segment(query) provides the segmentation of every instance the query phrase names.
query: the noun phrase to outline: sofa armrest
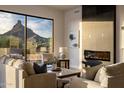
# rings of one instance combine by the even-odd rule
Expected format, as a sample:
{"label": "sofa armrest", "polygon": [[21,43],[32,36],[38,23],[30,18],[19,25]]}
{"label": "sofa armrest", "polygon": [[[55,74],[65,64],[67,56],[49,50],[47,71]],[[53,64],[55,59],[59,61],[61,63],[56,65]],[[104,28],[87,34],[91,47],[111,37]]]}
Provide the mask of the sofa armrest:
{"label": "sofa armrest", "polygon": [[27,78],[25,78],[23,79],[23,83],[25,88],[56,88],[57,81],[56,80],[56,74],[54,73],[44,73],[42,74],[38,74],[32,75]]}

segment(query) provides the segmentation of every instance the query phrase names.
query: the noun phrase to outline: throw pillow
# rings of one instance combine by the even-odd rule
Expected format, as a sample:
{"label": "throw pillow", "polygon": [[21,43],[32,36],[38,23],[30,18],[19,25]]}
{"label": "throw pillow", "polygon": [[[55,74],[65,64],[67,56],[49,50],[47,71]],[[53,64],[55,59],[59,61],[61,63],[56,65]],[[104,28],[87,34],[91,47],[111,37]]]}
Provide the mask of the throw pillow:
{"label": "throw pillow", "polygon": [[46,64],[41,65],[41,66],[36,63],[34,63],[33,67],[35,71],[36,74],[45,73],[47,72],[47,69]]}
{"label": "throw pillow", "polygon": [[0,63],[3,64],[4,64],[5,61],[7,56],[5,55],[4,55],[0,57]]}
{"label": "throw pillow", "polygon": [[24,69],[23,63],[24,65],[24,60],[18,59],[15,61],[14,61],[12,66],[18,69]]}
{"label": "throw pillow", "polygon": [[7,65],[12,66],[13,64],[16,60],[16,59],[11,58],[11,60],[8,60],[8,61]]}
{"label": "throw pillow", "polygon": [[101,64],[93,67],[87,68],[86,69],[86,78],[90,80],[94,80],[95,76],[97,72],[103,65]]}
{"label": "throw pillow", "polygon": [[9,64],[7,63],[11,62],[11,65],[12,63],[14,60],[15,59],[8,57],[10,56],[6,56],[6,59],[4,60],[4,64]]}
{"label": "throw pillow", "polygon": [[35,73],[33,66],[33,63],[29,62],[25,62],[23,66],[24,66],[24,69],[28,75],[34,75]]}
{"label": "throw pillow", "polygon": [[96,74],[96,75],[94,79],[94,81],[96,81],[100,83],[103,82],[101,81],[107,77],[105,67],[101,67]]}

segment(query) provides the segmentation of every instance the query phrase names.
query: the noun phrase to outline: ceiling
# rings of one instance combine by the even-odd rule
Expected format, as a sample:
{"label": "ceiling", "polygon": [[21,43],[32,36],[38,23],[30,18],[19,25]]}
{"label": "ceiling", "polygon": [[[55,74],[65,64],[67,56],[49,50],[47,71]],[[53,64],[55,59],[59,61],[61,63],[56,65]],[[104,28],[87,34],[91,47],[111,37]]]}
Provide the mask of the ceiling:
{"label": "ceiling", "polygon": [[58,10],[60,10],[64,11],[72,9],[79,6],[80,5],[49,5],[49,7],[54,8]]}

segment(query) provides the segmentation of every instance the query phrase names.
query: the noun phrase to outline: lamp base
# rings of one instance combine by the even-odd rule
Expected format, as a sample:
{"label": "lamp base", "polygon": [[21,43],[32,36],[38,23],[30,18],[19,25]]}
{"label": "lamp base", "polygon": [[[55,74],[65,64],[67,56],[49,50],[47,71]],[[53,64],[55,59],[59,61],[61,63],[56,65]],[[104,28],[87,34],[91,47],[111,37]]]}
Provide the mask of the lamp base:
{"label": "lamp base", "polygon": [[59,55],[60,60],[61,59],[65,59],[66,58],[65,54],[61,53]]}

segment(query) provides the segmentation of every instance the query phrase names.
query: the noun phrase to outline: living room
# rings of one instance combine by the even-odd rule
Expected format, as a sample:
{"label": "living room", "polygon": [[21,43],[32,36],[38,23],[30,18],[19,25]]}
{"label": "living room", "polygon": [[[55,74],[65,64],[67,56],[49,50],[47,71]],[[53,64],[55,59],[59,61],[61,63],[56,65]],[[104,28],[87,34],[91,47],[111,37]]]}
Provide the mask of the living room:
{"label": "living room", "polygon": [[[1,23],[0,26],[1,30],[0,35],[0,44],[1,50],[0,57],[5,58],[3,64],[0,64],[0,83],[0,87],[4,87],[11,88],[11,87],[18,88],[34,88],[32,87],[39,88],[47,87],[51,88],[53,87],[64,88],[62,87],[69,88],[79,88],[96,87],[94,88],[101,87],[108,87],[112,88],[117,87],[124,87],[123,72],[123,28],[123,22],[124,6],[114,5],[107,5],[103,6],[101,5],[97,6],[89,5],[45,5],[4,5],[0,7],[0,19]],[[47,74],[42,72],[47,70],[46,69],[40,68],[35,64],[35,71],[29,71],[28,67],[30,68],[31,65],[28,65],[26,69],[29,72],[27,77],[24,71],[16,68],[16,66],[20,66],[20,58],[15,57],[21,57],[17,53],[21,52],[17,49],[22,47],[22,51],[21,59],[27,63],[41,63],[46,61],[47,66],[50,70]],[[103,76],[98,78],[100,78],[104,79],[106,73],[109,74],[107,80],[103,81],[100,79],[98,79],[97,72],[101,67],[103,72]],[[23,29],[23,36],[20,38],[25,39],[21,41],[14,37],[9,37],[9,35],[18,36],[21,34],[14,34],[19,31]],[[41,37],[50,38],[48,41],[50,46],[46,46],[44,42],[42,43],[45,45],[40,45],[41,41]],[[85,76],[88,72],[93,75],[93,76],[89,77]],[[9,38],[9,45],[5,40],[6,40],[5,35]],[[32,36],[30,37],[32,31],[36,34]],[[9,57],[14,57],[14,59],[7,59],[9,54]],[[36,70],[42,69],[41,74]],[[114,73],[118,68],[120,72]],[[14,62],[15,60],[18,60],[16,65]],[[90,80],[84,80],[84,78],[92,79]],[[54,68],[52,73],[51,73],[51,68]],[[39,39],[34,40],[35,36]],[[117,76],[115,74],[121,75],[121,77]],[[103,64],[106,68],[102,68]],[[34,73],[38,73],[35,77]],[[89,8],[90,12],[87,12]],[[118,82],[117,79],[121,79]],[[89,61],[86,63],[87,59]],[[104,72],[106,70],[109,72]],[[7,58],[4,56],[7,55]],[[9,32],[9,34],[5,33]],[[84,83],[80,82],[84,81]],[[37,36],[38,34],[40,37]],[[51,58],[49,57],[54,56]],[[97,77],[94,76],[97,75]],[[45,83],[48,82],[48,84]]]}

